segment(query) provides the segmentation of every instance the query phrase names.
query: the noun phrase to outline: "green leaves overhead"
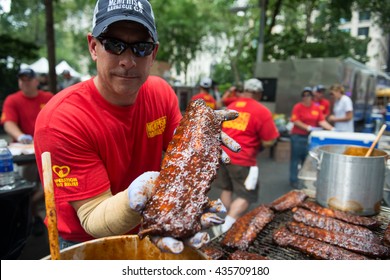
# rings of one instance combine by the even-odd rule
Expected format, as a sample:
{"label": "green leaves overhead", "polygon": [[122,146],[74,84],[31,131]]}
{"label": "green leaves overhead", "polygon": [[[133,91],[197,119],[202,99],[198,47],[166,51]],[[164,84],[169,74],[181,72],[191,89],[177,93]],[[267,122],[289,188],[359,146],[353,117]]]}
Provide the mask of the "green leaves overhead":
{"label": "green leaves overhead", "polygon": [[[253,73],[259,36],[260,16],[260,0],[248,0],[240,12],[231,10],[239,3],[234,0],[150,0],[153,6],[159,35],[160,45],[157,59],[167,61],[180,72],[187,72],[189,63],[201,52],[207,52],[213,54],[217,63],[214,68],[213,78],[222,83],[233,82],[251,77]],[[340,19],[350,20],[353,8],[377,13],[376,21],[386,33],[390,33],[390,0],[267,0],[266,5],[266,12],[264,60],[278,60],[293,57],[301,58],[308,57],[351,57],[364,63],[368,58],[366,57],[367,39],[354,38],[339,29]],[[56,63],[64,59],[79,69],[80,60],[90,64],[91,74],[94,67],[87,50],[86,35],[90,30],[95,0],[53,0],[56,50]],[[24,47],[18,54],[17,60],[30,63],[40,56],[46,56],[45,15],[43,0],[18,0],[12,2],[10,13],[0,13],[0,35],[8,35],[11,41],[39,46],[38,52],[31,52]]]}

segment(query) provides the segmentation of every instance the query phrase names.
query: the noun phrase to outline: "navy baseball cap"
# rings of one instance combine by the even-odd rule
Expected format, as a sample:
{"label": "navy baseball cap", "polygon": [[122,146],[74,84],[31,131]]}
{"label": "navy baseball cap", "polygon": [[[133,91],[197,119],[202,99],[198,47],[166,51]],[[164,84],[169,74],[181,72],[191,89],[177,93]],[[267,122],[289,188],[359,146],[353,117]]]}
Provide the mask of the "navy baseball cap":
{"label": "navy baseball cap", "polygon": [[315,86],[313,89],[313,91],[325,91],[326,90],[325,86],[320,84],[320,85]]}
{"label": "navy baseball cap", "polygon": [[133,21],[142,24],[149,32],[154,42],[157,43],[158,39],[154,15],[151,4],[146,0],[119,1],[105,0],[98,0],[96,4],[93,17],[92,30],[92,36],[97,37],[106,31],[109,25],[119,21]]}
{"label": "navy baseball cap", "polygon": [[35,78],[36,76],[36,75],[35,71],[30,68],[24,68],[26,69],[22,69],[18,72],[17,77],[19,78],[23,76],[26,77],[31,78]]}

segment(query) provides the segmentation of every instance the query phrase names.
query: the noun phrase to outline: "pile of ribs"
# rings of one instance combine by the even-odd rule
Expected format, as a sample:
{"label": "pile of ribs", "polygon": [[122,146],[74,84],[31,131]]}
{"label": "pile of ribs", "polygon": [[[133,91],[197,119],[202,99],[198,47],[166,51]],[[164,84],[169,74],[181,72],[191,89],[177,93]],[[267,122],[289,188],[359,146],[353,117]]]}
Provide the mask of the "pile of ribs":
{"label": "pile of ribs", "polygon": [[[236,222],[220,241],[220,245],[224,248],[235,250],[226,257],[226,250],[215,248],[205,248],[204,252],[211,259],[234,259],[230,256],[236,252],[240,259],[256,259],[253,252],[247,250],[262,230],[280,213],[290,211],[292,218],[277,227],[272,233],[272,240],[276,245],[298,251],[313,259],[344,260],[390,259],[390,223],[381,238],[375,231],[382,225],[379,221],[372,217],[357,216],[346,212],[325,208],[310,200],[304,192],[295,190],[280,197],[268,205],[261,205],[240,218]],[[267,256],[258,255],[258,259],[267,259]]]}

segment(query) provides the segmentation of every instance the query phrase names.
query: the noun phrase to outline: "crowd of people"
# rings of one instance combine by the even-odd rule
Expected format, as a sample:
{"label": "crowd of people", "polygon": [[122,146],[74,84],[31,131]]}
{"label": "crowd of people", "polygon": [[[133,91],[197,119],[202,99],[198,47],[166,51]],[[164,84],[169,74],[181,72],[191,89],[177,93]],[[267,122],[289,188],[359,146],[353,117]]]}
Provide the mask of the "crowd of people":
{"label": "crowd of people", "polygon": [[[140,213],[149,197],[160,169],[161,159],[182,117],[176,95],[171,86],[161,78],[149,75],[159,48],[159,42],[151,4],[145,0],[141,0],[143,11],[130,9],[126,6],[110,6],[110,1],[100,0],[96,5],[92,30],[87,35],[88,48],[91,58],[96,64],[97,75],[88,80],[78,83],[65,72],[60,92],[54,95],[47,91],[43,79],[40,86],[36,73],[30,69],[21,70],[18,75],[19,91],[8,96],[4,103],[1,121],[7,134],[15,141],[26,144],[33,143],[37,162],[30,171],[33,180],[39,182],[42,178],[41,153],[50,151],[53,167],[53,179],[58,219],[60,249],[97,238],[137,232],[141,217]],[[224,224],[210,223],[215,234],[219,235],[227,231],[248,209],[251,204],[257,202],[261,175],[257,158],[259,152],[276,144],[280,135],[270,110],[260,102],[264,90],[262,82],[255,78],[233,85],[222,96],[212,90],[213,82],[210,77],[204,77],[199,82],[200,91],[192,99],[203,99],[210,108],[217,110],[224,108],[225,120],[222,124],[222,130],[230,140],[223,142],[223,152],[229,156],[231,165],[221,165],[212,187],[221,189],[221,200],[227,211]],[[308,136],[312,131],[320,129],[343,131],[353,131],[353,105],[341,85],[336,84],[329,87],[332,103],[325,96],[326,89],[322,84],[313,88],[305,87],[300,94],[302,99],[292,108],[291,119],[293,126],[291,133],[290,183],[292,188],[299,188],[297,176],[298,168],[308,153]],[[183,249],[183,241],[169,237],[153,236],[152,241],[162,250],[178,253]],[[204,234],[196,235],[186,243],[198,249],[208,239]],[[238,154],[227,143],[233,141],[241,146],[241,150]],[[228,113],[231,109],[239,113],[237,119],[231,120]]]}

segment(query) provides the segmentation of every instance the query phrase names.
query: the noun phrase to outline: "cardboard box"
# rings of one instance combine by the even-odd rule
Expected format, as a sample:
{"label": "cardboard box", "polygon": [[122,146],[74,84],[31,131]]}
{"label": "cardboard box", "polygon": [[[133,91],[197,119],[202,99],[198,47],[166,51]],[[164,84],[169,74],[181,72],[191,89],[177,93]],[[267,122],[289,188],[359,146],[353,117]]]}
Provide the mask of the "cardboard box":
{"label": "cardboard box", "polygon": [[370,147],[375,140],[376,135],[371,133],[344,132],[331,131],[327,131],[323,130],[324,131],[314,131],[310,134],[309,139],[309,148],[310,150],[318,146],[337,144],[342,145],[354,145],[359,146]]}
{"label": "cardboard box", "polygon": [[287,140],[285,141],[278,141],[275,147],[274,154],[274,160],[277,162],[289,162],[290,160],[291,149],[291,145],[289,139],[287,142]]}

